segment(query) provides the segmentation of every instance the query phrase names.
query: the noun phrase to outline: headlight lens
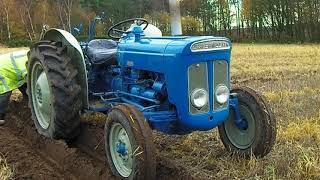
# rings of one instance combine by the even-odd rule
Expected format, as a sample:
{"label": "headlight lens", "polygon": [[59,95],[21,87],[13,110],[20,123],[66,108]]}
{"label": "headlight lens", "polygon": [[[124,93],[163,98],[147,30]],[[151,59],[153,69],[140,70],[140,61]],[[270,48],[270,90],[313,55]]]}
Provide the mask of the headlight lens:
{"label": "headlight lens", "polygon": [[217,103],[224,104],[228,101],[230,94],[229,88],[225,85],[219,85],[218,87],[217,85],[215,96],[216,94],[216,100],[219,102]]}
{"label": "headlight lens", "polygon": [[205,106],[206,104],[207,106],[208,100],[208,92],[204,89],[195,89],[191,94],[191,102],[193,106],[199,109]]}

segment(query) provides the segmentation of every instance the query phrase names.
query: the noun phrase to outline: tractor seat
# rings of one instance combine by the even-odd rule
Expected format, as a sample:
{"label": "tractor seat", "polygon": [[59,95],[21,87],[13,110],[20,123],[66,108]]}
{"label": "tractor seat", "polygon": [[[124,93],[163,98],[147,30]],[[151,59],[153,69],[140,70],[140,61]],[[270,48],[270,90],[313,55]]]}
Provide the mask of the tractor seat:
{"label": "tractor seat", "polygon": [[109,65],[116,64],[117,43],[116,42],[112,40],[102,39],[94,39],[96,40],[91,40],[88,44],[87,51],[87,55],[92,63],[95,64],[101,64],[105,63]]}

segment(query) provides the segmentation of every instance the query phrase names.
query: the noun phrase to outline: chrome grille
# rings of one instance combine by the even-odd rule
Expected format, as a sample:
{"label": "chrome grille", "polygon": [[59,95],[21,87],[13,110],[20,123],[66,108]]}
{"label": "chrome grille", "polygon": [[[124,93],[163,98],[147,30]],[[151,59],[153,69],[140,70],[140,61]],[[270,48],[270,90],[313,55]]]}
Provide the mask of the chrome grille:
{"label": "chrome grille", "polygon": [[[230,90],[229,79],[229,66],[226,60],[215,60],[213,64],[213,86],[214,90],[220,85],[223,84],[227,86]],[[214,99],[213,108],[214,110],[223,109],[227,107],[228,105],[227,103],[223,104],[219,104],[216,99],[215,92],[215,91],[213,91],[213,95]]]}
{"label": "chrome grille", "polygon": [[198,88],[202,88],[208,91],[209,93],[208,76],[208,67],[206,62],[200,62],[202,63],[197,63],[190,66],[189,65],[188,72],[188,90],[189,108],[189,112],[192,114],[197,114],[209,112],[210,106],[210,100],[208,104],[200,109],[195,108],[192,104],[190,99],[190,95],[194,90]]}

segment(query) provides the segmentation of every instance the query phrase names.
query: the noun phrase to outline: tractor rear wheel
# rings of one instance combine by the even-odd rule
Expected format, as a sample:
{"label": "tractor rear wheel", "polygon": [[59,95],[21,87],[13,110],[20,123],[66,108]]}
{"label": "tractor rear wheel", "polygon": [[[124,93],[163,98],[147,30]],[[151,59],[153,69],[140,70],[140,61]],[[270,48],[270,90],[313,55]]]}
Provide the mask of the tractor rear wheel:
{"label": "tractor rear wheel", "polygon": [[155,179],[156,175],[156,162],[155,155],[156,157],[155,147],[153,141],[151,128],[149,126],[142,113],[134,107],[126,104],[122,104],[115,107],[109,112],[105,127],[105,149],[108,162],[113,174],[123,179]]}
{"label": "tractor rear wheel", "polygon": [[29,98],[29,104],[36,129],[40,134],[53,139],[63,139],[69,141],[77,137],[80,132],[80,121],[79,112],[82,106],[82,102],[80,96],[80,87],[76,79],[78,72],[72,64],[70,58],[67,53],[68,49],[62,43],[49,41],[41,41],[33,45],[29,54],[27,83]]}
{"label": "tractor rear wheel", "polygon": [[276,121],[272,112],[266,102],[262,96],[252,89],[247,87],[234,87],[231,92],[233,93],[237,93],[241,118],[244,122],[245,120],[246,127],[238,127],[235,122],[235,115],[233,110],[231,108],[230,111],[229,118],[225,122],[219,126],[219,131],[220,137],[224,145],[227,149],[235,154],[243,155],[247,157],[254,155],[258,157],[262,157],[270,152],[275,142],[276,134]]}

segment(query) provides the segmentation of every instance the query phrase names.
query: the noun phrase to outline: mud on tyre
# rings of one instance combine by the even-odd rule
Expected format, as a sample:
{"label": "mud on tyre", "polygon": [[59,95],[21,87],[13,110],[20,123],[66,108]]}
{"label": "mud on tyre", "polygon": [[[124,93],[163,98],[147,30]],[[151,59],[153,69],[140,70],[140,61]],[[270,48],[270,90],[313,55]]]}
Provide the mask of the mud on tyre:
{"label": "mud on tyre", "polygon": [[71,59],[68,55],[68,48],[60,42],[44,41],[40,41],[32,46],[29,54],[27,82],[29,98],[29,104],[32,114],[32,118],[39,133],[47,137],[54,139],[60,139],[71,140],[78,136],[80,129],[80,116],[79,112],[82,106],[82,102],[80,98],[80,91],[81,89],[77,81],[76,77],[78,73],[71,61]]}

